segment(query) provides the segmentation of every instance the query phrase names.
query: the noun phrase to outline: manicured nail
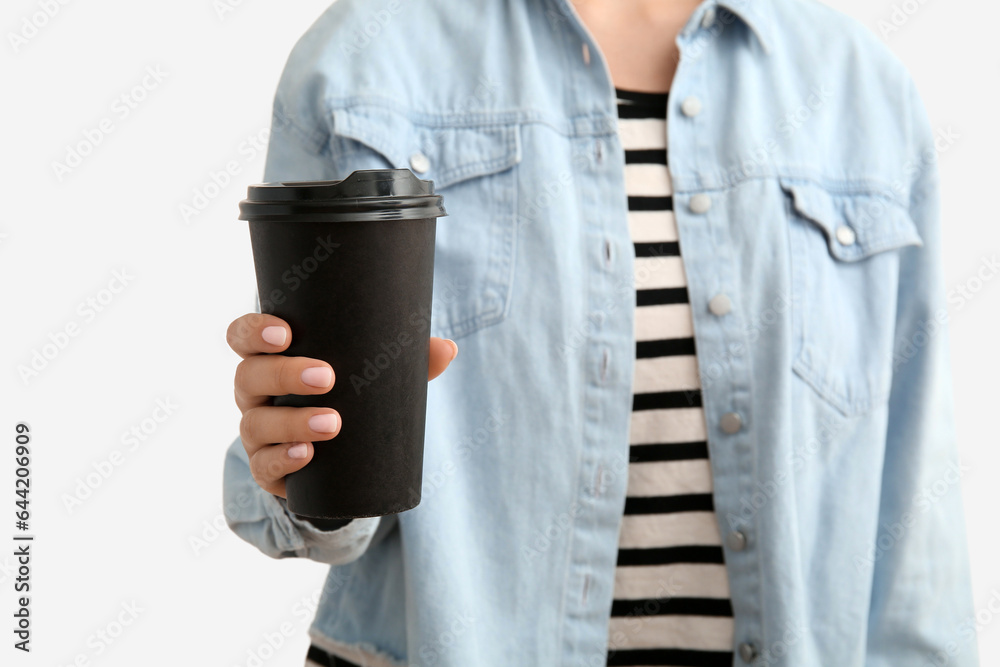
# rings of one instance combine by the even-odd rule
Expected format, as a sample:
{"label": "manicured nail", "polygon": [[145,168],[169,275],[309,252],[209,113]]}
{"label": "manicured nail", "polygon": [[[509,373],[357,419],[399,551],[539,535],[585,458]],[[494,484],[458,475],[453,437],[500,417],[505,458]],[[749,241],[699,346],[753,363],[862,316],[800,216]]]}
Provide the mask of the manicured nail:
{"label": "manicured nail", "polygon": [[332,433],[337,430],[338,422],[338,415],[329,413],[323,414],[315,415],[308,420],[308,424],[311,429],[317,432]]}
{"label": "manicured nail", "polygon": [[450,339],[444,339],[450,343],[453,349],[453,352],[449,362],[454,360],[457,356],[458,352],[458,347],[456,342]]}
{"label": "manicured nail", "polygon": [[333,378],[332,369],[325,367],[310,367],[302,371],[301,375],[301,379],[304,384],[316,387],[325,387],[329,385]]}
{"label": "manicured nail", "polygon": [[263,329],[261,333],[263,339],[270,344],[279,346],[284,344],[286,340],[286,328],[279,326],[268,326]]}
{"label": "manicured nail", "polygon": [[308,448],[307,443],[304,442],[298,443],[288,448],[287,453],[288,456],[293,459],[302,459],[308,457]]}

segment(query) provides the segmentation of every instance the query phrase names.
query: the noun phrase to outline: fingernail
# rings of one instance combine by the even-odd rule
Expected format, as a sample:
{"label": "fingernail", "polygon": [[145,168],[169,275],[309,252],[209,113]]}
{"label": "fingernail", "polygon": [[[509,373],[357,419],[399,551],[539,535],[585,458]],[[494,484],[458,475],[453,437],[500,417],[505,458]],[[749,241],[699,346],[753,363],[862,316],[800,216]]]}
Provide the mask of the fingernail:
{"label": "fingernail", "polygon": [[294,445],[288,448],[287,453],[288,457],[294,459],[302,459],[308,457],[308,448],[307,443],[303,442]]}
{"label": "fingernail", "polygon": [[333,378],[332,369],[324,366],[322,367],[310,367],[302,371],[301,376],[302,382],[308,385],[316,387],[325,387],[329,385]]}
{"label": "fingernail", "polygon": [[453,351],[451,358],[449,362],[454,360],[457,356],[458,352],[458,347],[456,342],[450,339],[444,339],[452,345]]}
{"label": "fingernail", "polygon": [[285,328],[280,326],[268,326],[263,329],[261,333],[263,339],[267,342],[273,345],[283,345],[285,342],[287,333]]}
{"label": "fingernail", "polygon": [[337,431],[338,419],[337,414],[319,414],[312,417],[308,420],[308,424],[311,429],[318,432],[331,433]]}

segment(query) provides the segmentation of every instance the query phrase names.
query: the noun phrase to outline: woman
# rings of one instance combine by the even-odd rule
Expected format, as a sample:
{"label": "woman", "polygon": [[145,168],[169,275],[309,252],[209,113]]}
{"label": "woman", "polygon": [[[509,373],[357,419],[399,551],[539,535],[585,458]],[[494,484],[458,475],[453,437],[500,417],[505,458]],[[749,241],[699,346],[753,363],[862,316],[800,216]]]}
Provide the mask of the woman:
{"label": "woman", "polygon": [[[229,343],[243,358],[235,382],[241,434],[228,449],[225,482],[229,526],[270,557],[305,557],[332,565],[313,625],[308,665],[976,665],[976,650],[961,626],[973,613],[952,420],[933,131],[909,73],[865,27],[820,4],[796,0],[701,2],[518,0],[485,3],[339,0],[295,45],[277,90],[265,181],[339,179],[360,168],[406,167],[435,183],[451,215],[438,221],[431,339],[426,444],[421,504],[402,514],[315,524],[286,510],[282,477],[308,464],[315,447],[337,447],[336,410],[271,406],[272,395],[326,393],[339,370],[306,358],[281,359],[292,332],[278,317],[249,313],[230,326]],[[946,491],[923,503],[919,498],[944,480]]]}

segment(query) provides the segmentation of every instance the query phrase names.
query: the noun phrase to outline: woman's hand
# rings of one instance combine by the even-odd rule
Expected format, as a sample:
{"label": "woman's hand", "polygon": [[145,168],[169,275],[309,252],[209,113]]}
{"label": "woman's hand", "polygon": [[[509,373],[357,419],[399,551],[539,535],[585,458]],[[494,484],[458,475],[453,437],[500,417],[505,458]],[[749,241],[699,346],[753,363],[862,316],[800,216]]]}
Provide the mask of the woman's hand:
{"label": "woman's hand", "polygon": [[[233,320],[227,331],[227,343],[242,359],[235,372],[235,400],[242,414],[240,436],[247,453],[253,478],[265,490],[279,497],[285,497],[285,476],[304,467],[313,457],[313,442],[335,438],[340,429],[340,415],[332,408],[272,406],[271,397],[289,394],[310,395],[327,393],[335,383],[335,372],[327,362],[306,357],[291,357],[278,354],[287,348],[291,341],[291,329],[285,321],[273,315],[250,313]],[[431,336],[428,379],[432,380],[444,371],[457,354],[458,349],[454,341]]]}

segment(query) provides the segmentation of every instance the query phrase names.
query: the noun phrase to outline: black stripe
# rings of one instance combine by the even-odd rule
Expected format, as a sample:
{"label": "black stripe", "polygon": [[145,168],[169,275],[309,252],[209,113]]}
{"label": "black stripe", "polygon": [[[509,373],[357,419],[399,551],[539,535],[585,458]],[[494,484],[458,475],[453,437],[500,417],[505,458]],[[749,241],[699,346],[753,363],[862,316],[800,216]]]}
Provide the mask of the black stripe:
{"label": "black stripe", "polygon": [[669,513],[692,512],[704,511],[709,512],[714,510],[712,496],[709,492],[705,494],[687,494],[681,495],[644,497],[632,496],[626,497],[624,514],[629,515],[664,514]]}
{"label": "black stripe", "polygon": [[651,108],[644,105],[638,105],[618,104],[617,109],[619,119],[635,120],[650,119],[664,120],[666,117],[666,106],[664,105],[663,109],[655,108]]}
{"label": "black stripe", "polygon": [[659,409],[674,409],[679,408],[702,407],[702,397],[701,390],[696,388],[689,390],[634,393],[632,411]]}
{"label": "black stripe", "polygon": [[667,149],[629,149],[625,151],[625,164],[650,164],[667,165]]}
{"label": "black stripe", "polygon": [[608,650],[606,666],[611,667],[625,667],[645,665],[666,665],[676,667],[732,667],[734,656],[732,652],[706,651],[683,649],[633,649],[631,650]]}
{"label": "black stripe", "polygon": [[684,338],[663,339],[647,341],[637,341],[636,348],[636,359],[671,356],[696,355],[695,344],[693,337],[686,337]]}
{"label": "black stripe", "polygon": [[667,102],[669,98],[669,91],[641,91],[630,89],[625,89],[616,87],[615,90],[616,95],[619,99],[626,100],[634,105],[643,105],[662,106],[665,110]]}
{"label": "black stripe", "polygon": [[633,243],[636,258],[653,258],[669,256],[680,256],[679,242],[674,241],[669,242],[637,242]]}
{"label": "black stripe", "polygon": [[686,303],[690,302],[686,286],[675,288],[636,289],[636,306],[647,306]]}
{"label": "black stripe", "polygon": [[652,211],[673,210],[672,195],[656,197],[657,196],[638,196],[632,195],[628,197],[628,210],[633,211]]}
{"label": "black stripe", "polygon": [[310,644],[307,654],[307,659],[325,667],[361,667],[355,663],[336,656],[329,653],[316,645]]}
{"label": "black stripe", "polygon": [[615,599],[612,605],[611,616],[629,616],[690,615],[695,616],[732,617],[733,613],[730,600],[725,598],[697,598],[667,597],[665,598],[633,599]]}
{"label": "black stripe", "polygon": [[315,645],[310,645],[307,654],[307,659],[325,667],[329,667],[330,663],[330,655]]}
{"label": "black stripe", "polygon": [[707,442],[702,441],[698,442],[630,445],[630,462],[637,463],[661,461],[667,461],[705,459],[709,458]]}
{"label": "black stripe", "polygon": [[633,566],[662,565],[678,563],[693,563],[724,564],[724,558],[722,546],[678,546],[674,547],[623,549],[618,550],[617,566]]}

